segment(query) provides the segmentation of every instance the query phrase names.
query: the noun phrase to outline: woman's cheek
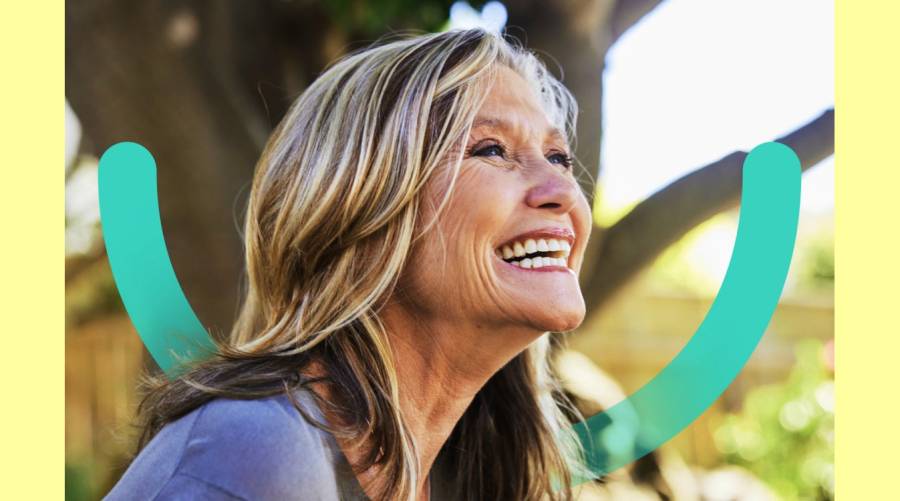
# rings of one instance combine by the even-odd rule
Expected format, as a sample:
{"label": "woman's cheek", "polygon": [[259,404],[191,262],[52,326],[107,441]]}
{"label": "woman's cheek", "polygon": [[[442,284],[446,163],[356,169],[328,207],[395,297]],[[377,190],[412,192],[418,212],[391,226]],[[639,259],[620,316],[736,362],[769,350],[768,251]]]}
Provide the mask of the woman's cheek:
{"label": "woman's cheek", "polygon": [[512,223],[511,214],[514,203],[504,185],[500,170],[495,166],[485,165],[471,165],[461,170],[453,197],[447,207],[446,218],[444,228],[448,246],[453,248],[454,264],[447,263],[452,276],[454,269],[458,275],[453,281],[458,295],[462,297],[467,309],[483,310],[492,307],[502,300],[502,292],[498,286],[492,247],[504,234],[505,229]]}

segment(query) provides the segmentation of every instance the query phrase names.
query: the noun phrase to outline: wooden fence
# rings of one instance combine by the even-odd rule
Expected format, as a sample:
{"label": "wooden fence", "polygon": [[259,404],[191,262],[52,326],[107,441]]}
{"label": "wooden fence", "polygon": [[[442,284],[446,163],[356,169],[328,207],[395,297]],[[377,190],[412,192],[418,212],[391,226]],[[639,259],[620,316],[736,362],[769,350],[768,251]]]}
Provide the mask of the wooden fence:
{"label": "wooden fence", "polygon": [[[126,316],[121,315],[92,322],[69,331],[66,338],[66,463],[75,466],[88,477],[94,492],[104,493],[117,478],[133,437],[131,424],[136,403],[136,386],[144,358],[141,342]],[[673,358],[698,327],[710,306],[711,299],[626,293],[598,319],[585,326],[569,340],[570,347],[585,354],[620,383],[626,393],[632,392],[648,381]],[[672,442],[672,446],[691,463],[712,467],[718,460],[710,427],[723,412],[738,408],[747,389],[783,379],[793,364],[793,347],[797,340],[808,337],[824,340],[833,338],[833,305],[830,301],[810,302],[786,301],[779,305],[768,330],[748,365],[719,402]]]}

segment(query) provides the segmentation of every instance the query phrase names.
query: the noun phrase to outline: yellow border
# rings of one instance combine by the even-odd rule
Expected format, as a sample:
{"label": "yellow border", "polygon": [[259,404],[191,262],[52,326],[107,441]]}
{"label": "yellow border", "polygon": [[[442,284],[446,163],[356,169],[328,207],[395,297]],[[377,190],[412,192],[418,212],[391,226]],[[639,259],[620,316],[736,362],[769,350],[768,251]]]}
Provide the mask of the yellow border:
{"label": "yellow border", "polygon": [[900,368],[900,294],[897,289],[900,285],[898,232],[900,169],[896,148],[900,140],[900,71],[896,62],[900,40],[900,3],[838,0],[836,15],[836,237],[836,293],[837,371],[836,452],[837,500],[896,498],[897,452],[900,447],[900,411],[897,373]]}
{"label": "yellow border", "polygon": [[5,2],[0,10],[0,62],[3,77],[0,81],[0,121],[0,196],[2,267],[2,357],[0,379],[2,386],[2,421],[0,436],[4,461],[0,497],[7,499],[62,499],[64,490],[64,185],[64,109],[64,2]]}
{"label": "yellow border", "polygon": [[[900,2],[866,3],[838,0],[836,16],[836,73],[837,133],[836,174],[837,285],[836,302],[838,411],[837,426],[837,499],[881,499],[895,491],[895,455],[900,446],[900,407],[895,403],[897,367],[900,363],[900,334],[897,317],[900,307],[897,223],[900,168],[893,148],[900,140],[900,97],[900,71],[896,64],[896,47],[900,47]],[[5,456],[3,498],[60,499],[63,493],[64,395],[63,238],[63,186],[64,2],[10,2],[0,12],[0,50],[3,72],[0,106],[3,115],[0,154],[0,212],[3,218],[3,355],[2,368],[3,422],[0,438]]]}

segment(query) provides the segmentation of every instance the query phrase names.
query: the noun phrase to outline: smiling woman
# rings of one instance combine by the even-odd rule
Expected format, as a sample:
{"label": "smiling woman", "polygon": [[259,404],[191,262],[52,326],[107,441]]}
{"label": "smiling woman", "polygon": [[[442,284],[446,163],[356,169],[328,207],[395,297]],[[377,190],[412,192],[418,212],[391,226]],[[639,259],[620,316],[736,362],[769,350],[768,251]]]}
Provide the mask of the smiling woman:
{"label": "smiling woman", "polygon": [[273,133],[257,165],[245,225],[248,291],[231,335],[213,359],[199,363],[174,380],[150,380],[140,411],[143,432],[135,459],[107,499],[203,498],[208,499],[456,499],[479,500],[571,499],[570,476],[584,474],[580,448],[560,410],[565,403],[548,369],[549,332],[572,330],[586,314],[577,278],[591,226],[589,206],[575,179],[570,151],[576,107],[570,95],[529,52],[483,30],[464,30],[399,39],[346,56],[326,70],[297,100]]}

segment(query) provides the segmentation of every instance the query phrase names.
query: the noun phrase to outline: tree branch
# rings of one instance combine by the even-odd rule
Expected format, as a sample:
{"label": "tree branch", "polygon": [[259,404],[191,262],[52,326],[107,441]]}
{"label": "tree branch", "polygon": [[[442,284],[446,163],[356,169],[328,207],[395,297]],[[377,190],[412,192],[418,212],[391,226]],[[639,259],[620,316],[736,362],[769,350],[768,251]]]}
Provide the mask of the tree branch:
{"label": "tree branch", "polygon": [[[746,153],[738,151],[690,173],[666,186],[639,204],[624,217],[602,233],[602,238],[592,273],[587,277],[583,288],[589,312],[599,308],[625,283],[669,246],[693,228],[716,214],[738,204],[742,182],[742,166]],[[834,150],[834,111],[830,108],[817,118],[793,132],[777,140],[791,147],[798,156],[804,171],[831,155]]]}
{"label": "tree branch", "polygon": [[610,19],[609,28],[611,31],[611,40],[614,42],[629,29],[640,21],[647,14],[653,10],[660,4],[662,0],[621,0],[616,3],[615,8]]}

